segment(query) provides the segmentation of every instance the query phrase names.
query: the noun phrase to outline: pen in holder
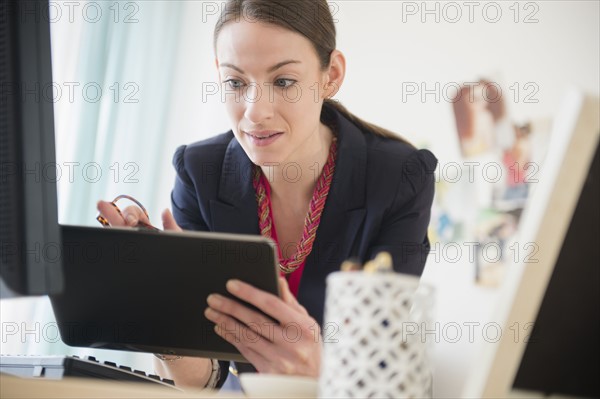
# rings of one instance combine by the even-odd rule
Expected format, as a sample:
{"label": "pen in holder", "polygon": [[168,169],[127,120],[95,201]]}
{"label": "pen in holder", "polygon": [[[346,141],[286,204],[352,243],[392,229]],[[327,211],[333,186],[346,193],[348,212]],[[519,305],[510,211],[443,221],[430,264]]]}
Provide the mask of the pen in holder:
{"label": "pen in holder", "polygon": [[[324,343],[319,389],[319,396],[324,398],[335,397],[377,397],[416,398],[431,397],[432,378],[420,332],[420,321],[426,316],[428,310],[419,308],[420,300],[415,308],[415,293],[419,285],[418,277],[396,273],[391,270],[391,258],[388,253],[377,257],[375,263],[367,263],[362,271],[356,271],[358,267],[345,263],[342,269],[355,271],[334,272],[328,276],[325,309],[324,325],[329,331],[333,329],[338,332]],[[377,258],[386,261],[377,265]],[[411,312],[419,319],[412,317]]]}

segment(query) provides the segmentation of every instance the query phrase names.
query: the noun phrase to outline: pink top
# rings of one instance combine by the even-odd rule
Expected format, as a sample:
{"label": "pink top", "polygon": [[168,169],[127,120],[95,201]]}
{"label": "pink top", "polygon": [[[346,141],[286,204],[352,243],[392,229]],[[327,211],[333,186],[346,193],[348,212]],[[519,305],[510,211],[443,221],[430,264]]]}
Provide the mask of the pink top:
{"label": "pink top", "polygon": [[[280,275],[286,278],[290,289],[294,296],[297,297],[298,291],[303,270],[305,263],[305,261],[300,264],[298,268],[291,273],[287,274],[280,272]],[[272,238],[277,245],[278,255],[279,259],[282,259],[282,255],[280,246],[278,240],[273,213],[271,210],[271,215],[272,227],[271,225]],[[268,203],[269,209],[271,209],[271,201],[270,197],[271,195],[269,182],[262,173],[260,178],[261,178],[265,188],[266,196]]]}

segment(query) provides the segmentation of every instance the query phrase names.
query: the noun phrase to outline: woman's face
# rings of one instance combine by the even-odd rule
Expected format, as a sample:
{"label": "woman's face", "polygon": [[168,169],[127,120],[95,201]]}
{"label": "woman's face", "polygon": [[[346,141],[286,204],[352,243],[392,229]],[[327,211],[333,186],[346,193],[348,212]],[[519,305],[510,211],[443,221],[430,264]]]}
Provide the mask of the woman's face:
{"label": "woman's face", "polygon": [[216,59],[222,93],[221,98],[225,103],[233,132],[252,162],[260,165],[308,160],[323,150],[323,135],[329,134],[327,128],[319,120],[323,100],[331,91],[324,91],[328,74],[321,71],[316,53],[309,40],[297,33],[273,25],[242,21],[226,23],[217,40]]}

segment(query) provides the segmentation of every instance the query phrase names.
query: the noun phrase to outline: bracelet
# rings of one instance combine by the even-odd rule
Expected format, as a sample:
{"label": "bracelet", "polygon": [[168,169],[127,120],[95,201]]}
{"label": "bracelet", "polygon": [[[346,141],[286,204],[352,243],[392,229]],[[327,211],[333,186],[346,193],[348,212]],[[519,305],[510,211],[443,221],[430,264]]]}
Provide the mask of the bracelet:
{"label": "bracelet", "polygon": [[163,361],[173,362],[182,358],[182,356],[177,355],[177,356],[169,358],[168,358],[162,354],[160,354],[154,353],[154,356]]}
{"label": "bracelet", "polygon": [[[214,389],[217,385],[219,381],[221,374],[221,369],[218,360],[214,359],[210,359],[211,361],[211,373],[207,382],[204,387],[204,389]],[[154,353],[154,356],[163,361],[172,362],[177,361],[183,357],[178,355],[172,358],[168,358],[161,354]]]}
{"label": "bracelet", "polygon": [[212,368],[211,373],[207,382],[205,386],[204,385],[204,389],[214,389],[217,385],[219,381],[221,373],[221,369],[218,360],[215,359],[211,359],[211,364]]}

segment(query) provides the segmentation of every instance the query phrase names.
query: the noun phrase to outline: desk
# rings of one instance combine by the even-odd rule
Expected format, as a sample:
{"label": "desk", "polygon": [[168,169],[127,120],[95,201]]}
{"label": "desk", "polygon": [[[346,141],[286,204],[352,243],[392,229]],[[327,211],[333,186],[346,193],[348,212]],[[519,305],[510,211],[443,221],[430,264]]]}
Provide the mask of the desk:
{"label": "desk", "polygon": [[245,398],[241,393],[231,393],[225,397],[223,392],[200,390],[182,392],[175,390],[143,383],[119,382],[71,377],[67,377],[61,380],[27,379],[0,374],[0,398],[7,398],[116,398],[212,398],[217,397]]}

